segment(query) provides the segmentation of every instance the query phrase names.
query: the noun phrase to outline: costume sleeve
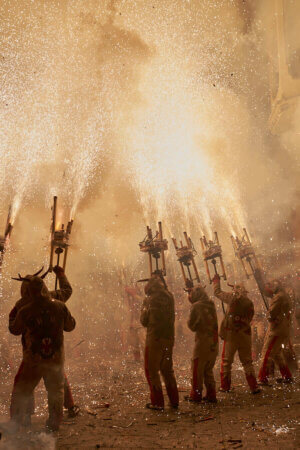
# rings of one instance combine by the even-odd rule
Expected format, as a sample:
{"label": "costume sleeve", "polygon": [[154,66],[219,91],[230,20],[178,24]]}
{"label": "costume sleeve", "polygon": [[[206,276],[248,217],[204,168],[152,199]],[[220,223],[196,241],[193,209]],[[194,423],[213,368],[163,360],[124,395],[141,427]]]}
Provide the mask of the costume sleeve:
{"label": "costume sleeve", "polygon": [[221,284],[215,284],[214,287],[214,296],[221,300],[222,302],[226,304],[230,304],[232,300],[233,296],[231,293],[228,293],[221,290],[220,285]]}
{"label": "costume sleeve", "polygon": [[64,331],[69,332],[73,331],[76,325],[76,321],[75,320],[72,316],[70,312],[66,306],[64,304]]}
{"label": "costume sleeve", "polygon": [[140,321],[143,327],[147,327],[149,322],[149,318],[150,308],[149,299],[145,298],[143,302],[143,303],[140,316]]}
{"label": "costume sleeve", "polygon": [[200,313],[199,308],[196,307],[196,305],[192,305],[190,312],[189,318],[187,324],[190,330],[194,332],[196,331],[199,326],[200,320],[201,322],[201,317]]}
{"label": "costume sleeve", "polygon": [[20,309],[17,313],[14,319],[9,320],[9,330],[11,334],[16,335],[21,335],[25,330],[25,324],[23,318],[22,309]]}
{"label": "costume sleeve", "polygon": [[18,300],[12,310],[10,311],[9,316],[9,328],[10,330],[10,325],[13,324],[16,318],[18,311],[29,303],[28,299],[26,298],[20,298],[22,299]]}
{"label": "costume sleeve", "polygon": [[72,288],[65,274],[64,273],[58,276],[59,285],[60,289],[54,290],[50,292],[51,297],[55,299],[59,300],[65,303],[70,297],[72,294]]}
{"label": "costume sleeve", "polygon": [[282,300],[280,295],[276,295],[272,300],[269,310],[269,321],[272,322],[276,321],[281,312],[281,306]]}

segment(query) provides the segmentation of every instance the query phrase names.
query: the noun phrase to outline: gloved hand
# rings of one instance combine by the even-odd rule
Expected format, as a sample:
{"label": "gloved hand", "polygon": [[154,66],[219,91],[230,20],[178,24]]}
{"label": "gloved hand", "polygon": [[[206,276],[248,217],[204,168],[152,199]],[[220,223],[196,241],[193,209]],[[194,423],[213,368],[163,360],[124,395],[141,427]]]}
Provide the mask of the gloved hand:
{"label": "gloved hand", "polygon": [[53,271],[57,276],[58,277],[63,276],[64,274],[64,269],[61,267],[57,265],[54,268],[53,266]]}
{"label": "gloved hand", "polygon": [[213,284],[219,284],[220,282],[220,276],[217,274],[215,274],[212,280]]}
{"label": "gloved hand", "polygon": [[186,283],[185,281],[186,287],[186,291],[188,292],[192,290],[193,288],[193,281],[189,279],[186,279]]}

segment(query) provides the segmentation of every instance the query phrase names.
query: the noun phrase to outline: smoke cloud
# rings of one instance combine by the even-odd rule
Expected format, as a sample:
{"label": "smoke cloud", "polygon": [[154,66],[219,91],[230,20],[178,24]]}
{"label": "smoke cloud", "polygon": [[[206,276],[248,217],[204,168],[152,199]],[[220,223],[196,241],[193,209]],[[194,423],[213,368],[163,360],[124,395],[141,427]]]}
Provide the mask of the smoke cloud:
{"label": "smoke cloud", "polygon": [[[1,60],[1,75],[4,82],[1,97],[1,164],[0,182],[2,197],[0,220],[4,225],[9,204],[13,205],[14,227],[10,251],[6,255],[3,271],[3,294],[10,307],[18,288],[9,281],[9,276],[19,271],[27,273],[48,262],[49,246],[50,209],[52,196],[57,194],[65,223],[74,217],[68,272],[75,289],[71,309],[108,325],[119,318],[115,305],[121,306],[121,267],[127,267],[128,281],[147,275],[146,261],[139,253],[137,244],[144,237],[146,224],[153,226],[162,219],[169,239],[185,230],[191,234],[196,246],[201,234],[218,230],[228,260],[233,257],[229,236],[246,226],[258,245],[272,248],[282,242],[293,244],[294,232],[284,237],[291,219],[299,221],[295,205],[299,199],[299,103],[288,129],[279,137],[272,136],[269,130],[270,102],[268,33],[272,29],[274,12],[270,2],[216,0],[112,1],[81,0],[43,1],[6,0],[1,6],[3,21]],[[85,333],[83,323],[76,333]]]}

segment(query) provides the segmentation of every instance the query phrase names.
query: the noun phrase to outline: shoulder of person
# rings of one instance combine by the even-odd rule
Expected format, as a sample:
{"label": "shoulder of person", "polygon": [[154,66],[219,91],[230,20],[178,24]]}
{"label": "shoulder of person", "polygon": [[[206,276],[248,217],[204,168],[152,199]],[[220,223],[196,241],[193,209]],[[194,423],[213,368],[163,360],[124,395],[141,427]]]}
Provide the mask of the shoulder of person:
{"label": "shoulder of person", "polygon": [[65,302],[55,299],[51,298],[53,299],[50,300],[52,305],[53,305],[53,307],[59,310],[61,310],[68,309],[65,303]]}
{"label": "shoulder of person", "polygon": [[197,301],[193,303],[192,303],[191,307],[191,311],[197,312],[201,312],[201,310],[203,310],[205,306],[204,303],[199,300]]}
{"label": "shoulder of person", "polygon": [[18,311],[19,310],[30,303],[30,300],[27,299],[22,297],[23,298],[21,298],[15,303],[15,307]]}

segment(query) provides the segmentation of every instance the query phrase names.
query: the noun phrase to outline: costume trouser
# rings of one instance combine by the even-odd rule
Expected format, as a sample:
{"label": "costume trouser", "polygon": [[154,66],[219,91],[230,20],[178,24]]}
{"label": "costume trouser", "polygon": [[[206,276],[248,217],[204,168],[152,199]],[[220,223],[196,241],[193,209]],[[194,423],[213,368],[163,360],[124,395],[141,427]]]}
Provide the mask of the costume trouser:
{"label": "costume trouser", "polygon": [[195,401],[201,402],[202,398],[203,382],[206,388],[206,398],[212,400],[216,398],[216,386],[213,371],[217,355],[217,351],[211,353],[206,352],[200,356],[192,360],[192,387],[190,397]]}
{"label": "costume trouser", "polygon": [[48,422],[51,427],[58,428],[61,422],[63,415],[64,389],[64,370],[63,363],[58,363],[50,361],[36,363],[31,361],[23,360],[15,379],[11,400],[10,415],[12,420],[21,424],[23,423],[31,412],[33,395],[34,390],[38,383],[43,378],[48,395],[48,400],[49,418]]}
{"label": "costume trouser", "polygon": [[129,330],[128,343],[129,346],[131,350],[135,361],[140,361],[140,341],[138,331],[138,329],[134,327],[130,326]]}
{"label": "costume trouser", "polygon": [[235,354],[237,351],[241,363],[244,369],[245,375],[249,386],[252,391],[257,388],[257,383],[253,366],[251,344],[251,335],[241,331],[237,332],[232,332],[228,333],[223,343],[223,347],[221,363],[221,388],[224,390],[230,390],[231,382],[231,369]]}
{"label": "costume trouser", "polygon": [[[74,402],[71,389],[67,378],[66,374],[64,374],[64,408],[69,409],[70,409],[74,406]],[[35,407],[34,396],[32,393],[32,397],[30,400],[28,404],[28,413],[27,411],[28,416],[33,415],[34,413]],[[17,380],[23,363],[22,363],[19,369],[15,378],[13,387],[13,391],[12,395],[14,395],[14,391],[16,383],[16,379]]]}
{"label": "costume trouser", "polygon": [[259,373],[259,380],[264,383],[268,383],[268,378],[273,361],[278,365],[281,374],[284,379],[288,379],[292,378],[292,375],[285,360],[282,349],[282,345],[286,342],[286,337],[279,336],[275,336],[271,333],[267,333],[263,348],[262,353],[261,363]]}
{"label": "costume trouser", "polygon": [[145,354],[145,373],[150,389],[150,397],[152,405],[158,407],[164,407],[164,400],[160,376],[160,372],[163,378],[171,405],[176,406],[179,402],[178,390],[173,368],[173,362],[172,357],[174,341],[165,339],[153,339],[149,340],[149,338],[146,343]]}

